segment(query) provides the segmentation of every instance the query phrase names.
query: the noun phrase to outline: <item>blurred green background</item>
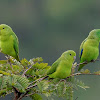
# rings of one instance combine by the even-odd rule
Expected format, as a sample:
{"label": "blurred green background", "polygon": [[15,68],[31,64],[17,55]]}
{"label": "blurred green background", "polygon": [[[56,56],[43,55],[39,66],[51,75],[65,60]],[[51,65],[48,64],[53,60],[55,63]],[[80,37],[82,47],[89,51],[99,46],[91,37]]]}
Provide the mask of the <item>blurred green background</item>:
{"label": "blurred green background", "polygon": [[[87,37],[89,32],[93,29],[97,29],[98,27],[100,30],[100,1],[98,0],[0,0],[0,24],[6,24],[12,27],[13,31],[15,32],[19,39],[19,51],[20,59],[25,58],[30,59],[34,57],[43,57],[44,61],[44,62],[48,62],[50,66],[65,50],[72,49],[77,53],[77,58],[76,60],[79,64],[79,57],[78,53],[79,51],[79,47],[82,41]],[[86,85],[90,86],[90,88],[86,90],[81,89],[79,88],[78,90],[74,90],[74,100],[78,97],[78,99],[76,100],[99,100],[100,98],[100,76],[89,76],[83,75],[85,76],[78,76],[76,77],[83,81]],[[91,72],[98,71],[100,68],[100,63],[99,61],[94,63],[89,64],[84,67],[84,69],[88,67],[91,71]],[[6,98],[1,98],[0,100],[11,100],[11,94],[10,96],[6,96]],[[5,59],[3,54],[0,54],[0,59]],[[55,100],[64,100],[60,98],[59,98],[55,98]],[[28,99],[22,99],[25,100],[30,100]],[[46,100],[48,99],[43,99]]]}

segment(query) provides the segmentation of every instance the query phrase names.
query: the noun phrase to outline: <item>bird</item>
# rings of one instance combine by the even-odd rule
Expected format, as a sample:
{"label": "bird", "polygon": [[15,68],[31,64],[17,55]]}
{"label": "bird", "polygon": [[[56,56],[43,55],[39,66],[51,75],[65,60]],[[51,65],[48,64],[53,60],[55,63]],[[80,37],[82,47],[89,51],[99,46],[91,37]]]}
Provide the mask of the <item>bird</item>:
{"label": "bird", "polygon": [[[80,62],[81,63],[78,68],[78,71],[80,71],[84,66],[90,62],[91,62],[97,59],[99,55],[99,49],[100,35],[100,29],[95,29],[91,31],[90,32],[87,38],[81,43],[80,48],[79,54]],[[85,64],[82,64],[83,63]]]}
{"label": "bird", "polygon": [[11,27],[5,24],[0,24],[0,51],[5,54],[9,56],[11,56],[17,60],[19,61],[19,45],[18,47],[19,43],[18,39],[16,35],[13,31]]}
{"label": "bird", "polygon": [[47,71],[47,76],[48,74],[49,78],[58,78],[63,79],[69,76],[70,76],[71,72],[72,65],[76,58],[76,53],[72,50],[68,50],[63,53],[62,54],[52,65],[50,69]]}

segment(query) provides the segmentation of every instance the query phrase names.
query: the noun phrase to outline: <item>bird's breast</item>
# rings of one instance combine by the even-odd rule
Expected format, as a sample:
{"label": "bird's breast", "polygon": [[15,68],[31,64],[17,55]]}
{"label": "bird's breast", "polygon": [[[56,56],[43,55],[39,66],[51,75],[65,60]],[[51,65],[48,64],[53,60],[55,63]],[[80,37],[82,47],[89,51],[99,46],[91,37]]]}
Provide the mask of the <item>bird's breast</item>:
{"label": "bird's breast", "polygon": [[99,45],[99,41],[94,39],[89,39],[84,43],[84,47],[85,46],[98,47]]}

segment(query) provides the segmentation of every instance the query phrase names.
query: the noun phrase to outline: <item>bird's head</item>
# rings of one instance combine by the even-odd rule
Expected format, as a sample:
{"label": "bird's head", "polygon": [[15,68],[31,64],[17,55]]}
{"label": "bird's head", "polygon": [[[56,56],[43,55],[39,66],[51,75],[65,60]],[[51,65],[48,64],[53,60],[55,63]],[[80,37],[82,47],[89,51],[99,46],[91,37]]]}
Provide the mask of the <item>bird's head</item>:
{"label": "bird's head", "polygon": [[66,51],[60,56],[63,57],[67,60],[70,60],[74,62],[76,58],[76,53],[72,50],[68,50]]}
{"label": "bird's head", "polygon": [[12,30],[8,25],[4,24],[0,24],[0,35],[5,35],[10,34],[8,33],[12,31]]}
{"label": "bird's head", "polygon": [[90,32],[88,37],[93,38],[95,38],[99,40],[100,42],[100,29],[95,29]]}

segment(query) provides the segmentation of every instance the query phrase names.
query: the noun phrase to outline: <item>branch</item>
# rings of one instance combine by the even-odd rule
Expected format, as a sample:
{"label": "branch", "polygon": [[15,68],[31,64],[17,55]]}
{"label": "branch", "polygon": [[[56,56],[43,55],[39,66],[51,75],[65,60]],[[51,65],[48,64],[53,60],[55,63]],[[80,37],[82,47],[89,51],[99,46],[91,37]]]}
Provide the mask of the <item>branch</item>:
{"label": "branch", "polygon": [[[37,86],[37,83],[34,82],[40,81],[39,82],[49,77],[50,76],[46,76],[44,77],[43,77],[31,83],[31,84],[34,83],[35,83],[35,84],[28,87],[27,86],[27,90],[23,95],[22,94],[18,100],[21,100],[23,97],[31,95],[27,93],[29,93],[31,88],[33,88]],[[82,75],[100,75],[100,74],[90,73],[77,73],[73,74],[66,78],[64,79],[67,79],[73,76]],[[77,98],[76,97],[76,99],[77,99]]]}
{"label": "branch", "polygon": [[79,99],[78,98],[77,96],[75,100]]}
{"label": "branch", "polygon": [[[67,79],[73,76],[82,75],[99,75],[100,77],[100,74],[90,73],[76,73],[74,74],[73,74],[66,78],[64,79]],[[39,82],[49,77],[50,76],[46,76],[44,77],[39,79],[31,83],[31,84],[34,83],[36,84],[33,85],[28,87],[27,89],[33,88],[34,87],[38,85],[34,82],[40,81]]]}
{"label": "branch", "polygon": [[32,93],[25,96],[28,97],[36,93]]}
{"label": "branch", "polygon": [[[77,64],[77,66],[81,65],[82,64],[88,64],[89,62],[86,61],[85,62]],[[95,59],[97,60],[91,60],[90,62],[91,62],[100,61],[100,59]]]}
{"label": "branch", "polygon": [[[33,92],[32,94],[28,94],[30,91],[30,89],[36,87],[37,86],[37,83],[36,82],[39,82],[49,77],[49,76],[46,76],[34,81],[30,85],[30,86],[27,87],[26,92],[22,95],[20,94],[20,97],[18,98],[18,100],[21,100],[23,97],[25,97],[25,96],[30,96],[30,95],[34,94]],[[100,74],[96,74],[96,73],[76,73],[69,76],[70,76],[64,79],[67,79],[73,76],[77,76],[77,75],[100,75]],[[25,71],[23,72],[22,76],[24,76],[28,70],[31,69],[34,64],[30,65],[29,68],[25,70]],[[76,65],[79,66],[80,64],[87,64],[88,62],[83,62],[83,63],[80,63]],[[99,61],[99,59],[96,60],[94,60],[90,62],[95,62],[95,61]],[[75,99],[76,100],[78,97]],[[32,84],[34,84],[33,86]],[[34,84],[35,83],[35,84]],[[17,91],[18,92],[18,91]],[[16,93],[16,92],[15,92]],[[16,95],[16,94],[15,95]]]}
{"label": "branch", "polygon": [[[100,76],[100,74],[90,73],[76,73],[69,76],[69,77],[73,76],[82,75],[96,75]],[[68,78],[68,77],[67,76],[67,78]]]}
{"label": "branch", "polygon": [[78,66],[84,64],[88,64],[88,62],[86,60],[85,62],[77,64],[76,66]]}
{"label": "branch", "polygon": [[33,88],[34,87],[38,85],[34,82],[40,81],[39,82],[49,77],[50,76],[46,76],[44,77],[32,82],[32,83],[30,84],[35,83],[34,85],[28,87],[27,89]]}
{"label": "branch", "polygon": [[21,100],[24,96],[25,98],[26,93],[27,95],[29,91],[26,91],[23,95],[18,98],[18,100]]}
{"label": "branch", "polygon": [[31,65],[30,65],[28,69],[27,69],[23,72],[22,76],[24,76],[26,72],[30,69],[31,69],[34,64],[33,64]]}
{"label": "branch", "polygon": [[[34,85],[30,86],[27,88],[27,91],[22,95],[18,99],[18,100],[21,100],[23,97],[28,96],[28,93],[31,91],[29,89],[33,88],[34,87],[38,85],[35,82],[44,80],[44,79],[48,78],[48,76],[45,76],[46,77],[41,78],[33,82],[33,83],[35,83]],[[31,84],[32,84],[32,83]],[[30,95],[30,94],[29,94]]]}
{"label": "branch", "polygon": [[16,100],[21,96],[22,92],[21,94],[17,89],[18,88],[13,87],[14,93],[14,99],[12,100]]}

